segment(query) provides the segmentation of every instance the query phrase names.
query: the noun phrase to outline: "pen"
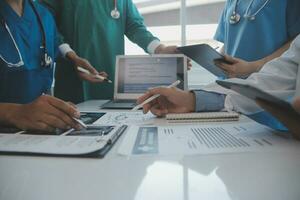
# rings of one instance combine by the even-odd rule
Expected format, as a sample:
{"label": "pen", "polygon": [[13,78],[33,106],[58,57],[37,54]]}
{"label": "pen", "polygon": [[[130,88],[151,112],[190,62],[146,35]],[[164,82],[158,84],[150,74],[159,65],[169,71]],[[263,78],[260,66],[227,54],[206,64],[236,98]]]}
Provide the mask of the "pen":
{"label": "pen", "polygon": [[86,129],[87,127],[87,126],[84,122],[79,119],[75,118],[73,118],[76,122],[80,124],[82,127]]}
{"label": "pen", "polygon": [[[95,78],[105,81],[109,83],[112,83],[112,81],[108,79],[107,78],[100,75],[95,75],[94,74]],[[92,74],[87,70],[83,68],[78,66],[77,68],[78,70],[79,71],[89,75],[94,75]]]}
{"label": "pen", "polygon": [[[149,103],[154,100],[160,96],[160,94],[157,94],[153,96],[145,100],[145,101],[138,105],[133,108],[132,111],[136,111],[141,108],[145,105]],[[180,80],[178,80],[172,84],[166,87],[169,88],[175,87],[180,84]]]}

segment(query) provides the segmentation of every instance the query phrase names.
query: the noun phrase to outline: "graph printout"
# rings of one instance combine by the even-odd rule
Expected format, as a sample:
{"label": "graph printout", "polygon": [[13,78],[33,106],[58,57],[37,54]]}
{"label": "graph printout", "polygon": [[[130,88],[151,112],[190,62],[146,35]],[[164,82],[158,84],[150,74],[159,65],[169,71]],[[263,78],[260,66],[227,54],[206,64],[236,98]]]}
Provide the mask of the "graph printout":
{"label": "graph printout", "polygon": [[282,150],[282,147],[286,147],[292,145],[297,142],[278,135],[278,134],[271,129],[254,122],[249,123],[242,123],[215,125],[202,125],[162,126],[157,127],[149,126],[134,126],[129,129],[119,149],[119,153],[125,155],[138,155],[149,154],[172,155],[183,155],[206,154],[232,153],[251,152],[273,151]]}

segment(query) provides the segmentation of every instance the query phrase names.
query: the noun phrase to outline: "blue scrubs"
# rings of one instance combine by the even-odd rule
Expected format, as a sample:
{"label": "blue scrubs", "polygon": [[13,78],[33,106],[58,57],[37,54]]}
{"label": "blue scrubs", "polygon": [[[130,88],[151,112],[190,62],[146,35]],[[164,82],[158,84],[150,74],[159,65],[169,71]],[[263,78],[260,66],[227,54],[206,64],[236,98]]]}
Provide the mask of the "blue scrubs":
{"label": "blue scrubs", "polygon": [[[229,19],[234,10],[236,0],[227,0],[217,31],[215,35],[215,39],[224,43],[224,49],[226,54],[248,61],[255,61],[270,55],[281,47],[290,40],[297,36],[300,32],[300,11],[299,13],[300,4],[300,0],[270,0],[262,10],[257,14],[256,19],[252,21],[248,20],[243,17],[249,5],[252,0],[239,0],[239,3],[237,7],[237,13],[241,14],[241,19],[239,23],[233,25],[229,23]],[[268,113],[263,112],[248,116],[261,123],[280,130],[286,130],[286,128]],[[267,0],[255,0],[250,10],[250,15],[258,11]]]}
{"label": "blue scrubs", "polygon": [[[262,10],[257,15],[255,20],[251,21],[243,17],[247,8],[252,0],[239,0],[239,3],[237,7],[237,13],[241,14],[241,19],[239,23],[233,25],[229,23],[229,19],[234,10],[236,0],[228,0],[226,3],[225,8],[222,14],[217,31],[215,35],[215,39],[225,44],[224,49],[226,54],[249,61],[255,61],[265,57],[271,54],[277,50],[290,40],[297,36],[300,32],[300,11],[299,13],[300,4],[300,0],[270,0]],[[255,0],[250,10],[251,14],[255,13],[268,0]]]}
{"label": "blue scrubs", "polygon": [[[22,104],[31,102],[44,93],[50,90],[53,80],[53,66],[48,68],[41,66],[41,62],[44,55],[44,51],[40,49],[42,42],[42,35],[41,28],[38,22],[38,18],[35,14],[33,9],[28,0],[24,0],[24,9],[23,16],[20,17],[4,0],[0,0],[0,14],[1,18],[0,31],[0,54],[8,63],[18,63],[20,60],[17,50],[7,30],[5,29],[4,22],[6,22],[16,42],[22,56],[24,62],[24,66],[18,67],[9,67],[4,60],[0,60],[0,103],[20,103]],[[54,61],[57,51],[56,28],[54,20],[48,10],[37,3],[34,4],[42,20],[43,26],[46,33],[47,52]]]}

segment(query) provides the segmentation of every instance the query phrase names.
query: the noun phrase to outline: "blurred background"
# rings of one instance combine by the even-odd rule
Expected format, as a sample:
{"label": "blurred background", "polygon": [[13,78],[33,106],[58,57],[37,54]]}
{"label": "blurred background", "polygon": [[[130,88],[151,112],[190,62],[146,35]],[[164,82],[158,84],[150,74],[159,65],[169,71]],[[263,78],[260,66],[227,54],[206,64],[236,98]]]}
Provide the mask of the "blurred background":
{"label": "blurred background", "polygon": [[[162,43],[169,45],[175,45],[179,46],[186,45],[203,43],[207,43],[214,47],[220,47],[223,45],[215,41],[213,37],[216,30],[219,19],[225,4],[225,0],[133,0],[145,20],[146,25],[153,34],[161,39]],[[193,62],[193,67],[191,71],[189,71],[189,84],[190,88],[197,88],[215,81],[216,77]],[[126,54],[130,55],[145,54],[143,50],[128,40],[126,40]]]}

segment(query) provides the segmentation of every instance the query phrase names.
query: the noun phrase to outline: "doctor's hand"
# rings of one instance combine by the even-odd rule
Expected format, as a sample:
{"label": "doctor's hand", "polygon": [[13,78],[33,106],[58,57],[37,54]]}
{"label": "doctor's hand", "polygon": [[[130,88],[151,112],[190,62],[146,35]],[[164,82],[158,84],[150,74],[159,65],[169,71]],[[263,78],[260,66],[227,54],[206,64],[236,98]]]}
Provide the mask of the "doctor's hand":
{"label": "doctor's hand", "polygon": [[[167,46],[162,44],[158,46],[155,50],[155,54],[180,54],[180,53],[177,48],[177,46]],[[189,71],[192,67],[191,61],[189,58],[187,64],[188,69]]]}
{"label": "doctor's hand", "polygon": [[78,130],[82,129],[81,125],[76,122],[73,118],[79,118],[80,114],[74,105],[61,100],[51,96],[43,95],[31,103],[22,105],[17,104],[10,109],[7,120],[10,125],[13,125],[22,130],[33,130],[47,132],[55,132],[56,128],[64,130],[72,128]]}
{"label": "doctor's hand", "polygon": [[157,94],[158,94],[162,95],[149,103],[143,106],[143,112],[147,114],[150,110],[154,115],[160,116],[158,117],[164,116],[169,113],[183,113],[194,112],[195,110],[195,97],[194,93],[186,91],[181,90],[177,88],[158,87],[150,90],[144,95],[138,99],[137,103],[139,104],[141,103],[150,97]]}
{"label": "doctor's hand", "polygon": [[229,64],[219,61],[215,61],[215,64],[226,72],[229,78],[233,78],[238,77],[247,76],[255,72],[258,72],[261,68],[262,66],[260,62],[248,62],[241,59],[230,57],[232,56],[225,55],[225,59],[230,63],[232,63],[233,64]]}
{"label": "doctor's hand", "polygon": [[284,124],[290,131],[296,139],[300,140],[300,99],[299,97],[293,102],[293,106],[294,108],[299,114],[292,113],[288,113],[277,105],[263,100],[257,100],[256,102],[264,109],[270,113]]}
{"label": "doctor's hand", "polygon": [[155,54],[176,54],[181,53],[177,50],[177,46],[168,46],[161,44],[155,49]]}
{"label": "doctor's hand", "polygon": [[[68,59],[74,63],[75,71],[76,69],[77,73],[81,80],[85,80],[90,82],[93,83],[101,83],[105,80],[103,80],[96,78],[96,75],[99,75],[104,77],[108,77],[108,76],[105,72],[101,72],[99,73],[89,62],[89,61],[80,57],[74,52],[68,52],[66,56]],[[77,67],[81,67],[89,71],[92,74],[86,74],[78,71],[77,68]]]}

